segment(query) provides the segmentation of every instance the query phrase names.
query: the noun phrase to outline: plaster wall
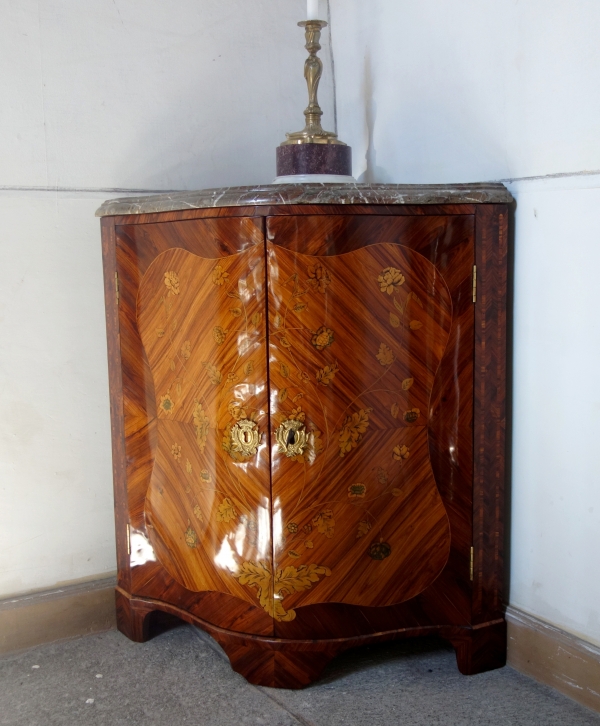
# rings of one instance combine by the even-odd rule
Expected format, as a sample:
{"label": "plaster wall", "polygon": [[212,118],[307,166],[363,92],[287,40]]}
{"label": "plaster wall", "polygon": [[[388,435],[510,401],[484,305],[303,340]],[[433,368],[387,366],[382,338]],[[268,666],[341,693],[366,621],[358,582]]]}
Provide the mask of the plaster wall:
{"label": "plaster wall", "polygon": [[600,105],[600,45],[600,6],[592,0],[464,0],[460,3],[426,0],[416,3],[405,0],[331,0],[340,138],[353,146],[354,175],[364,181],[419,183],[506,180],[516,199],[515,234],[513,459],[510,529],[510,604],[600,645],[600,452],[600,383],[596,373],[600,362],[600,334],[595,314],[596,272],[600,257],[600,173],[600,138],[598,124]]}
{"label": "plaster wall", "polygon": [[[287,132],[303,128],[306,87],[303,76],[304,34],[295,24],[306,17],[305,0],[177,0],[167,3],[157,0],[0,0],[0,182],[0,403],[3,413],[0,419],[0,598],[110,573],[115,569],[109,410],[99,224],[93,213],[106,197],[141,191],[201,188],[269,182],[275,177],[275,148]],[[327,30],[323,37],[322,104],[330,126],[334,124]]]}

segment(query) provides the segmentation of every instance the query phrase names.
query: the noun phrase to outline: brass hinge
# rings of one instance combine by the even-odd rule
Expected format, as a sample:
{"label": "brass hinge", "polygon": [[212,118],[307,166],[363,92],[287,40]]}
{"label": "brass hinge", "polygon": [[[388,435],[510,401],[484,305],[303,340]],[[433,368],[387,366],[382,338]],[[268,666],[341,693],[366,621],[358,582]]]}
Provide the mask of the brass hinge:
{"label": "brass hinge", "polygon": [[119,281],[118,272],[115,272],[115,285],[116,301],[117,307],[119,304]]}
{"label": "brass hinge", "polygon": [[476,265],[473,265],[472,274],[472,300],[474,304],[477,300],[477,270]]}
{"label": "brass hinge", "polygon": [[473,581],[474,571],[474,549],[472,546],[470,549],[470,580]]}
{"label": "brass hinge", "polygon": [[130,527],[129,522],[126,526],[127,540],[127,554],[129,555],[131,554],[130,535]]}

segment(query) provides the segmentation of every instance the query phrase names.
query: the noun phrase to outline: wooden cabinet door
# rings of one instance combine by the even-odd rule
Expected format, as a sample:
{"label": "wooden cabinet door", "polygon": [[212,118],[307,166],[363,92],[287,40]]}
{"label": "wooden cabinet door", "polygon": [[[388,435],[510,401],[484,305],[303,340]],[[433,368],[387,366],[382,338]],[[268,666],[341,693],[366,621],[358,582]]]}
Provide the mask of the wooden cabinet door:
{"label": "wooden cabinet door", "polygon": [[[473,218],[469,216],[316,216],[268,218],[267,222],[270,409],[271,413],[274,613],[277,634],[294,636],[294,620],[308,638],[314,620],[323,620],[327,603],[362,608],[373,632],[373,608],[396,608],[396,626],[426,624],[431,617],[447,623],[469,621],[469,558],[471,542],[473,343],[472,269],[474,260]],[[329,637],[345,634],[337,620],[329,629]],[[420,606],[402,610],[403,602]]]}
{"label": "wooden cabinet door", "polygon": [[[256,590],[240,582],[243,562],[271,562],[271,519],[268,429],[265,269],[262,221],[244,218],[214,219],[120,226],[116,228],[116,259],[119,282],[119,318],[123,381],[123,405],[125,428],[126,484],[124,493],[130,524],[129,593],[164,600],[220,626],[263,634],[272,633],[272,620],[257,599]],[[267,589],[260,602],[270,599]]]}

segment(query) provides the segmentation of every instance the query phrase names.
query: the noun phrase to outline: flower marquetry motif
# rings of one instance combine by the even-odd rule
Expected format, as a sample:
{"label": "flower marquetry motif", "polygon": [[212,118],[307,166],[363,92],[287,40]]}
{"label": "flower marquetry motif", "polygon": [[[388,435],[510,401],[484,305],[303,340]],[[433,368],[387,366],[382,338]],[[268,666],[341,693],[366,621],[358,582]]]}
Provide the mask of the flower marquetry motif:
{"label": "flower marquetry motif", "polygon": [[387,267],[382,271],[378,277],[378,282],[381,292],[387,293],[388,295],[392,295],[405,281],[405,277],[399,269],[392,267]]}
{"label": "flower marquetry motif", "polygon": [[159,408],[167,415],[172,414],[174,407],[174,403],[169,394],[168,393],[160,397]]}
{"label": "flower marquetry motif", "polygon": [[371,544],[369,548],[368,554],[372,559],[381,561],[385,559],[390,556],[391,552],[391,546],[387,542],[380,541]]}
{"label": "flower marquetry motif", "polygon": [[221,326],[215,326],[212,332],[214,341],[219,345],[223,344],[225,340],[228,331],[224,330]]}
{"label": "flower marquetry motif", "polygon": [[399,445],[393,448],[393,458],[398,461],[407,459],[410,455],[410,451],[406,445]]}
{"label": "flower marquetry motif", "polygon": [[178,276],[176,272],[172,271],[166,271],[164,277],[164,283],[168,290],[168,294],[178,295],[180,291],[180,284]]}
{"label": "flower marquetry motif", "polygon": [[226,281],[229,276],[229,273],[223,270],[222,266],[219,263],[214,269],[212,275],[212,282],[217,286],[222,286]]}
{"label": "flower marquetry motif", "polygon": [[198,537],[196,531],[189,525],[184,534],[184,538],[187,545],[189,547],[192,549],[196,547],[198,543]]}
{"label": "flower marquetry motif", "polygon": [[322,325],[314,334],[311,341],[313,346],[320,351],[332,345],[334,341],[334,336],[333,331],[326,327]]}
{"label": "flower marquetry motif", "polygon": [[314,265],[308,267],[308,278],[307,283],[312,287],[324,294],[331,282],[331,278],[329,273],[322,263],[319,262]]}
{"label": "flower marquetry motif", "polygon": [[376,356],[381,365],[386,367],[390,365],[395,361],[395,357],[391,349],[383,343],[381,343],[378,352]]}
{"label": "flower marquetry motif", "polygon": [[334,536],[335,521],[332,509],[326,509],[321,511],[313,518],[312,523],[317,529],[318,532],[325,535],[329,540]]}
{"label": "flower marquetry motif", "polygon": [[364,498],[366,494],[366,487],[363,483],[359,483],[348,486],[348,498],[353,499]]}

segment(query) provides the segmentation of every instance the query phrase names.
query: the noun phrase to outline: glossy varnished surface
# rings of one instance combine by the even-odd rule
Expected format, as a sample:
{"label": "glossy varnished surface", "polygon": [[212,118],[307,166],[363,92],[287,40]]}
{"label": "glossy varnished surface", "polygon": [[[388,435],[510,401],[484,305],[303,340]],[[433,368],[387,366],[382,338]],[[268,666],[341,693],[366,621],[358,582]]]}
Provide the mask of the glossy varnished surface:
{"label": "glossy varnished surface", "polygon": [[[400,409],[400,403],[415,391],[415,383],[406,391],[402,390],[403,377],[397,384],[399,397],[382,405],[393,439],[395,426],[402,432],[414,431],[419,422],[427,428],[428,454],[437,488],[450,523],[450,548],[446,565],[427,587],[411,598],[398,597],[399,605],[377,608],[338,603],[334,605],[308,605],[296,609],[295,621],[276,623],[276,632],[285,637],[299,637],[301,633],[315,637],[356,635],[388,628],[426,626],[439,622],[461,624],[470,622],[470,547],[472,543],[472,420],[473,370],[472,362],[474,309],[471,284],[474,259],[474,225],[472,216],[432,217],[400,217],[308,216],[280,217],[267,219],[267,235],[274,249],[304,250],[320,260],[325,269],[338,260],[350,260],[357,250],[362,255],[384,250],[420,261],[420,270],[428,270],[437,286],[442,286],[451,301],[452,317],[442,353],[426,403]],[[336,315],[346,325],[359,327],[361,333],[348,346],[345,356],[352,371],[382,365],[362,344],[362,338],[370,339],[382,325],[389,349],[402,339],[399,328],[392,326],[389,314],[400,316],[393,299],[402,304],[410,291],[407,280],[390,295],[381,292],[377,279],[382,268],[368,281],[364,265],[358,264],[351,275],[360,278],[360,289],[373,295],[373,301],[356,300],[354,290],[349,294],[362,316],[351,316],[326,307],[328,316]],[[396,475],[411,458],[394,460],[393,447],[373,466],[372,479],[380,465],[385,472],[392,463]],[[423,339],[416,338],[425,328],[409,329],[409,357],[423,352]],[[411,408],[419,408],[419,418],[413,424],[404,421],[404,414]],[[423,559],[417,554],[421,575],[426,581],[428,560],[423,552]],[[408,310],[419,310],[412,319],[427,312],[411,299]],[[315,388],[327,397],[333,389],[317,384]],[[399,403],[398,419],[392,418],[391,407],[394,402]],[[326,357],[333,355],[335,343],[323,350]],[[311,293],[310,302],[319,309],[319,297]],[[271,337],[271,360],[277,338]],[[372,341],[378,354],[382,340]],[[343,469],[346,462],[338,457],[338,469]],[[316,599],[320,584],[313,586]],[[395,583],[396,588],[406,587],[406,583]],[[429,295],[420,300],[431,303]],[[355,451],[362,456],[359,443]]]}
{"label": "glossy varnished surface", "polygon": [[437,369],[446,347],[451,326],[451,300],[446,286],[433,265],[416,252],[396,244],[381,243],[325,259],[291,252],[275,244],[269,246],[269,317],[271,402],[272,428],[291,418],[300,421],[310,434],[305,452],[292,458],[273,449],[273,515],[278,527],[274,545],[275,570],[282,572],[283,588],[287,587],[285,572],[294,586],[294,573],[314,572],[315,585],[290,592],[284,603],[287,608],[322,602],[337,602],[369,606],[388,606],[414,597],[434,581],[446,563],[450,547],[450,527],[434,478],[428,450],[429,402]]}
{"label": "glossy varnished surface", "polygon": [[[151,545],[157,558],[180,584],[192,591],[220,591],[245,599],[248,594],[233,575],[244,560],[271,559],[269,454],[265,435],[268,425],[266,370],[264,259],[261,246],[255,245],[245,252],[210,260],[177,248],[161,253],[152,263],[140,283],[137,300],[137,325],[150,369],[155,395],[149,405],[157,412],[152,424],[155,431],[154,464],[145,504],[145,517]],[[256,443],[247,451],[235,451],[232,432],[246,421],[249,432],[256,432]]]}
{"label": "glossy varnished surface", "polygon": [[[125,493],[128,504],[132,548],[124,581],[129,577],[131,593],[167,600],[225,627],[261,633],[272,632],[271,619],[232,574],[233,551],[236,557],[259,559],[264,553],[270,559],[269,476],[268,450],[264,434],[256,455],[234,459],[221,446],[230,426],[243,414],[255,418],[258,429],[265,433],[267,416],[264,270],[263,237],[260,222],[243,218],[117,228],[117,268],[119,279],[120,348],[122,357],[126,463]],[[236,405],[244,397],[248,410]]]}

